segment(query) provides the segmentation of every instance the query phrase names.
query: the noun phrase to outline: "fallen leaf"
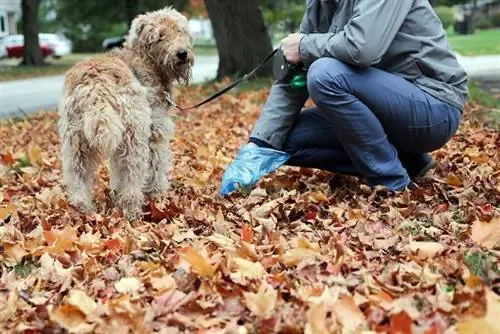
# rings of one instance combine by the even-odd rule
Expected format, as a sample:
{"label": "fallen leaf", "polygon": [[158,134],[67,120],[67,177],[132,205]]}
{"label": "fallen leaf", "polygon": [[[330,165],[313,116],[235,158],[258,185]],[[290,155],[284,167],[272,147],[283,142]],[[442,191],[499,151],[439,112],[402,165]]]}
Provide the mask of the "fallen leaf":
{"label": "fallen leaf", "polygon": [[488,249],[492,249],[500,246],[500,217],[497,216],[489,222],[485,222],[477,220],[473,224],[471,228],[471,239],[479,245]]}
{"label": "fallen leaf", "polygon": [[460,321],[456,326],[460,334],[500,334],[500,326],[498,326],[498,317],[500,314],[500,297],[488,288],[485,289],[486,305],[486,313],[483,317],[470,319],[465,319]]}
{"label": "fallen leaf", "polygon": [[187,247],[180,255],[180,258],[190,264],[192,270],[199,275],[206,278],[212,278],[217,270],[216,266],[212,265],[201,255],[197,251],[191,247]]}
{"label": "fallen leaf", "polygon": [[78,309],[86,316],[93,315],[97,308],[97,303],[84,292],[83,290],[73,289],[69,291],[67,302],[71,305]]}
{"label": "fallen leaf", "polygon": [[255,315],[264,319],[271,317],[274,310],[276,306],[277,300],[278,295],[276,290],[264,280],[263,280],[261,284],[257,293],[243,292],[245,304],[250,311]]}
{"label": "fallen leaf", "polygon": [[96,324],[90,324],[86,322],[86,318],[85,314],[81,312],[79,308],[72,305],[66,304],[56,308],[50,315],[50,319],[55,322],[60,326],[65,329],[71,333],[92,333]]}
{"label": "fallen leaf", "polygon": [[333,312],[335,315],[337,320],[340,324],[342,328],[342,333],[353,333],[357,332],[363,328],[366,324],[364,315],[354,301],[350,295],[343,294],[338,301],[334,304],[333,308]]}
{"label": "fallen leaf", "polygon": [[251,243],[252,241],[253,235],[253,231],[251,225],[250,227],[245,224],[242,225],[241,240],[243,241]]}
{"label": "fallen leaf", "polygon": [[408,244],[403,249],[410,254],[415,256],[420,259],[425,259],[434,257],[438,255],[446,249],[441,243],[435,242],[413,241]]}
{"label": "fallen leaf", "polygon": [[332,332],[326,325],[326,321],[327,311],[324,303],[313,303],[307,312],[307,321],[305,327],[305,334],[328,334]]}
{"label": "fallen leaf", "polygon": [[140,280],[138,278],[134,277],[124,277],[119,280],[119,281],[115,283],[115,289],[120,293],[134,294],[138,292],[142,288],[142,284]]}

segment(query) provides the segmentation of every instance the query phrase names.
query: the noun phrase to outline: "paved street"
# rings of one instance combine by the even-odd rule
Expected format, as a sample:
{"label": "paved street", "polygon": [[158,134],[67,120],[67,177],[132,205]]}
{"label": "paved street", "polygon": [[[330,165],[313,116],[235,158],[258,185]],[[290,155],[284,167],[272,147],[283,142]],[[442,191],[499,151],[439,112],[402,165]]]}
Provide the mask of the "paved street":
{"label": "paved street", "polygon": [[[56,107],[62,90],[63,79],[63,75],[38,78],[18,80],[5,82],[0,82],[0,118],[9,116],[22,115],[23,113],[30,113],[42,109],[47,109]],[[215,77],[218,65],[218,56],[200,56],[195,59],[195,64],[193,68],[193,82],[198,82]]]}
{"label": "paved street", "polygon": [[[52,77],[20,80],[0,83],[0,117],[12,116],[21,114],[20,109],[26,113],[30,113],[38,110],[52,108],[56,107],[59,99],[62,87],[63,76],[54,76]],[[494,55],[492,56],[466,57],[459,56],[458,59],[466,69],[472,79],[479,79],[481,82],[487,80],[488,86],[493,86],[500,87],[500,55]],[[218,65],[218,56],[198,56],[193,69],[193,81],[198,82],[215,77]]]}

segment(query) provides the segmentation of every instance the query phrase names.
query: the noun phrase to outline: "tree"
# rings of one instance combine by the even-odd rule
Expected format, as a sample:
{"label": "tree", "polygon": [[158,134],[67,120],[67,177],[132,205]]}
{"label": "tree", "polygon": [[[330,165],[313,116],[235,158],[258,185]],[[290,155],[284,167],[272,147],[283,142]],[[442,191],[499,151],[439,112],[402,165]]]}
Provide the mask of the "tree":
{"label": "tree", "polygon": [[39,28],[38,13],[40,2],[42,0],[22,0],[22,23],[24,38],[23,60],[20,65],[40,66],[44,63],[42,51],[39,44]]}
{"label": "tree", "polygon": [[[211,22],[219,56],[219,63],[217,75],[218,79],[229,76],[247,73],[253,69],[257,64],[271,52],[272,46],[259,4],[259,0],[205,0],[205,4]],[[257,72],[257,76],[266,76],[270,74],[272,69],[271,64],[267,63]]]}

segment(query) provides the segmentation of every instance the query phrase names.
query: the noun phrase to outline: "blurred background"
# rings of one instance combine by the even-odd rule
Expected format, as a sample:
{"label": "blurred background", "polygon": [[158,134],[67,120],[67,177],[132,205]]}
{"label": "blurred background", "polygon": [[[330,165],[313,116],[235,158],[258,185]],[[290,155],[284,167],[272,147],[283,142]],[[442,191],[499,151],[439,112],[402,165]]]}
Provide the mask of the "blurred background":
{"label": "blurred background", "polygon": [[[120,46],[132,20],[137,14],[171,5],[189,17],[189,27],[195,38],[195,48],[196,60],[194,70],[195,82],[238,76],[248,72],[270,52],[288,33],[297,31],[305,8],[306,0],[114,0],[0,0],[0,61],[2,82],[16,81],[0,90],[0,113],[53,106],[55,98],[48,99],[46,95],[58,95],[64,71],[77,61]],[[453,48],[471,76],[478,80],[482,87],[494,93],[500,81],[500,0],[429,0],[443,23]],[[259,76],[269,76],[272,69],[268,65],[259,72]],[[30,104],[22,100],[28,96],[39,101]],[[43,81],[32,81],[41,77],[48,77]]]}

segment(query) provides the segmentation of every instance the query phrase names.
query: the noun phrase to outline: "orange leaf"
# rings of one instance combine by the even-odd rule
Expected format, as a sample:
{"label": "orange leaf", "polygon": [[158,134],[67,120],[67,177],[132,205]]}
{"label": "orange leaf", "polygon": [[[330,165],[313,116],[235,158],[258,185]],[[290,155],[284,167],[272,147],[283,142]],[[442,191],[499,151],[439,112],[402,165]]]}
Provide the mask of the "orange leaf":
{"label": "orange leaf", "polygon": [[245,224],[242,225],[241,240],[243,241],[251,243],[253,238],[253,229]]}
{"label": "orange leaf", "polygon": [[16,209],[16,205],[15,207],[14,203],[11,202],[5,207],[0,207],[0,220],[4,220],[6,218],[10,215],[14,213]]}
{"label": "orange leaf", "polygon": [[454,186],[459,187],[463,185],[462,181],[457,175],[453,174],[449,174],[446,178],[446,182],[451,185]]}
{"label": "orange leaf", "polygon": [[15,161],[11,153],[7,153],[5,154],[1,154],[0,156],[3,163],[7,165],[12,165],[14,162]]}
{"label": "orange leaf", "polygon": [[109,249],[113,251],[117,251],[121,250],[122,246],[122,244],[120,240],[116,238],[112,238],[114,239],[110,239],[104,242],[104,246]]}
{"label": "orange leaf", "polygon": [[409,334],[413,333],[412,330],[412,320],[409,315],[405,312],[404,311],[399,313],[392,316],[390,322],[389,331],[388,329],[388,334]]}
{"label": "orange leaf", "polygon": [[208,263],[204,257],[191,247],[187,247],[180,255],[181,259],[185,260],[190,264],[193,271],[202,277],[211,278],[215,275],[216,267]]}

